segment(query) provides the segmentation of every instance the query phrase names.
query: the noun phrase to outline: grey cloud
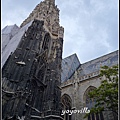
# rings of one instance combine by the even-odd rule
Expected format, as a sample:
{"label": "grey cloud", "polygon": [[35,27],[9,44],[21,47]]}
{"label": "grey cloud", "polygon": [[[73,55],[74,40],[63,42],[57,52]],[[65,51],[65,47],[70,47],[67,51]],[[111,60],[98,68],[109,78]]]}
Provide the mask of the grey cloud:
{"label": "grey cloud", "polygon": [[[65,32],[64,36],[63,57],[63,58],[76,52],[81,62],[82,63],[98,57],[102,55],[106,54],[115,50],[118,49],[118,1],[108,0],[64,0],[66,1],[60,0],[56,0],[56,5],[57,3],[59,10],[60,8],[60,23],[64,28]],[[2,2],[2,14],[3,26],[7,24],[7,23],[20,25],[25,18],[28,17],[29,14],[34,8],[41,0],[29,0],[29,4],[28,5],[28,0],[23,0],[19,1],[13,0],[6,0]]]}

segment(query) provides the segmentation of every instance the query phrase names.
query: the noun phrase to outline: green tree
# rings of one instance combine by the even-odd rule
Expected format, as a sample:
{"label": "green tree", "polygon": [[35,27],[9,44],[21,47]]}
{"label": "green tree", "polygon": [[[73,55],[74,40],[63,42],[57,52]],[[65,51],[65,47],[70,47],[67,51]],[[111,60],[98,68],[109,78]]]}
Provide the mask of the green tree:
{"label": "green tree", "polygon": [[106,79],[102,80],[101,85],[96,89],[90,92],[89,95],[90,98],[95,98],[96,102],[94,107],[90,110],[90,113],[85,115],[86,118],[89,114],[94,113],[99,113],[103,111],[110,111],[114,112],[118,117],[118,66],[109,67],[107,66],[103,66],[100,72],[100,75],[99,76],[104,78]]}

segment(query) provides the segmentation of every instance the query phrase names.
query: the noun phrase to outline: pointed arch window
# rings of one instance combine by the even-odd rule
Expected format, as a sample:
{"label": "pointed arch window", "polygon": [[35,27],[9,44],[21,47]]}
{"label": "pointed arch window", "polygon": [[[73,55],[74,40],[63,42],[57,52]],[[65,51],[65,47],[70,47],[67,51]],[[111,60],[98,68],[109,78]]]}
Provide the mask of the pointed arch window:
{"label": "pointed arch window", "polygon": [[[64,94],[61,99],[62,105],[62,110],[71,110],[72,105],[72,101],[69,95],[65,94]],[[64,120],[72,120],[71,117],[71,115],[68,115],[66,112],[64,116],[63,115]]]}
{"label": "pointed arch window", "polygon": [[42,46],[43,51],[44,50],[49,49],[50,44],[50,40],[51,38],[49,34],[50,33],[46,33],[44,37],[44,40]]}
{"label": "pointed arch window", "polygon": [[[91,86],[89,87],[88,87],[84,94],[84,99],[86,106],[87,108],[88,106],[89,111],[93,106],[94,108],[94,106],[96,102],[95,98],[90,98],[89,96],[89,92],[90,92],[95,89],[97,89],[95,87]],[[91,114],[88,116],[88,120],[104,120],[103,113],[102,112],[99,114]]]}

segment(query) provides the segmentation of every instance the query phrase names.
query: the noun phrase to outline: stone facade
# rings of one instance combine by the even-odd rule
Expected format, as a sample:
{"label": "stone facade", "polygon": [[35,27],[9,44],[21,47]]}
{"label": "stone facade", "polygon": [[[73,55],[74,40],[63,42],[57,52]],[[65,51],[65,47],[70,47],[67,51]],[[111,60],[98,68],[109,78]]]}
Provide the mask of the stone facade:
{"label": "stone facade", "polygon": [[[116,51],[111,53],[96,59],[85,63],[80,65],[75,71],[72,77],[68,78],[68,80],[67,81],[63,81],[61,86],[62,90],[62,96],[67,95],[70,97],[72,105],[71,103],[71,109],[80,110],[84,107],[86,107],[86,91],[91,88],[98,88],[100,86],[101,82],[104,78],[102,78],[98,76],[100,72],[100,67],[106,65],[110,67],[110,66],[117,65],[118,63],[118,51]],[[86,114],[82,114],[78,113],[79,114],[73,114],[71,120],[84,120],[84,116]],[[114,120],[112,113],[103,113],[104,118],[103,120]],[[87,117],[85,120],[88,120]],[[99,119],[101,120],[103,119]]]}
{"label": "stone facade", "polygon": [[[37,14],[36,13],[40,15],[42,11],[42,13],[47,12],[50,19],[43,19],[43,14],[38,17],[42,19],[37,19],[34,17],[30,21],[24,22],[26,24],[22,24],[20,29],[18,29],[17,33],[9,39],[7,45],[3,51],[2,51],[5,58],[4,63],[2,69],[2,119],[9,120],[16,120],[20,119],[29,120],[62,120],[61,113],[61,87],[60,89],[61,81],[61,66],[62,58],[63,36],[63,31],[64,33],[63,27],[59,27],[59,12],[53,0],[50,1],[46,0],[36,7],[41,11],[36,11],[33,16]],[[4,34],[8,29],[13,29],[8,27],[3,30]],[[15,41],[15,44],[17,40],[17,44],[11,48],[11,47]],[[44,8],[48,6],[48,9]],[[53,12],[53,14],[49,13]],[[48,21],[46,22],[46,20],[50,20]],[[49,26],[48,22],[50,22]]]}

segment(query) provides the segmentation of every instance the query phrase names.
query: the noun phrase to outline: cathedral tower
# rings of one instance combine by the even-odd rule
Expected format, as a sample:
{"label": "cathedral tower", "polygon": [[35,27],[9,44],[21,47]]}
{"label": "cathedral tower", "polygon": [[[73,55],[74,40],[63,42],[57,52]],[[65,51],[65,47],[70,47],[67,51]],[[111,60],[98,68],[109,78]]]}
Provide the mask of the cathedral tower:
{"label": "cathedral tower", "polygon": [[25,19],[21,25],[21,27],[22,27],[28,23],[32,20],[36,19],[39,20],[43,20],[44,22],[44,26],[45,30],[49,32],[50,33],[52,38],[59,38],[59,37],[63,38],[64,31],[63,27],[60,26],[59,21],[59,9],[57,8],[57,4],[55,7],[55,0],[44,0],[44,1],[37,5],[30,15],[29,15],[27,19]]}
{"label": "cathedral tower", "polygon": [[[15,50],[10,54],[5,63],[2,69],[2,116],[3,120],[15,120],[19,119],[28,120],[61,120],[61,91],[60,85],[61,83],[61,67],[62,55],[63,39],[64,29],[60,26],[59,21],[59,10],[55,4],[55,0],[45,0],[37,5],[33,11],[26,20],[22,23],[18,32],[12,40],[16,40],[21,39]],[[22,31],[25,30],[25,32]]]}

